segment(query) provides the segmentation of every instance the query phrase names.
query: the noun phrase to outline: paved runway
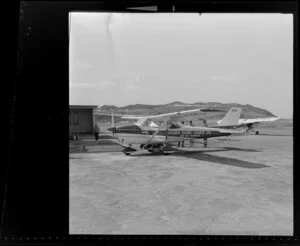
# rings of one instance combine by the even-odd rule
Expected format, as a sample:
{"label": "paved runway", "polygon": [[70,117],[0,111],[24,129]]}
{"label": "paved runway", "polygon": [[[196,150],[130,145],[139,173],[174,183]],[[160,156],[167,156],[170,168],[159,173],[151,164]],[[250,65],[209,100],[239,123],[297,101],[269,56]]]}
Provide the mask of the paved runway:
{"label": "paved runway", "polygon": [[217,140],[212,140],[208,143],[217,148],[207,150],[201,149],[177,153],[169,156],[148,154],[136,156],[126,156],[120,152],[110,152],[70,154],[70,234],[191,234],[208,235],[292,235],[293,231],[293,139],[291,135],[281,134],[272,135],[270,131],[269,135],[245,136],[229,138],[233,141]]}

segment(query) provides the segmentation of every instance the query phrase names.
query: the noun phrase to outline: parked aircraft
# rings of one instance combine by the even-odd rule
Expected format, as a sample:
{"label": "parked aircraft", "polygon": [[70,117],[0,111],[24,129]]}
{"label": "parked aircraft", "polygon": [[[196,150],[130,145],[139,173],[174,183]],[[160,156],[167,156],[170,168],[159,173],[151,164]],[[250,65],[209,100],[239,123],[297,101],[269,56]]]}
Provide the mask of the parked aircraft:
{"label": "parked aircraft", "polygon": [[[232,129],[245,128],[247,133],[254,132],[257,136],[259,133],[259,131],[255,129],[260,123],[265,122],[272,122],[281,118],[279,117],[260,118],[248,119],[240,119],[240,115],[242,108],[232,108],[228,111],[237,112],[231,115],[232,118],[225,117],[217,122],[217,124],[209,127],[216,128],[221,128],[219,127]],[[126,116],[118,114],[115,114],[115,116],[119,116],[123,119],[132,120],[136,120],[138,124],[142,124],[146,119],[149,125],[149,126],[155,128],[160,126],[154,121],[164,119],[158,117],[162,116],[167,117],[172,113],[167,113],[169,114],[150,116]],[[199,109],[194,110],[182,111],[182,119],[178,118],[177,122],[183,121],[187,121],[187,117],[191,117],[190,119],[191,121],[193,116],[197,117],[198,115],[193,113],[199,111]],[[201,110],[202,113],[207,112],[224,112],[213,108],[206,108]],[[204,123],[204,126],[209,126],[206,124],[206,120],[202,120],[206,117],[201,117],[201,119]],[[104,112],[99,114],[109,114]],[[187,114],[183,113],[187,111]]]}
{"label": "parked aircraft", "polygon": [[[113,133],[113,135],[101,134],[100,139],[112,141],[124,147],[124,153],[128,155],[141,150],[147,150],[150,152],[161,152],[165,154],[171,153],[176,151],[179,149],[171,145],[179,142],[189,140],[197,140],[202,139],[206,140],[209,138],[227,136],[235,134],[243,134],[244,131],[232,129],[228,129],[219,127],[218,128],[193,126],[186,126],[176,123],[181,120],[186,116],[196,115],[202,112],[207,112],[207,109],[194,109],[196,110],[191,110],[171,113],[140,118],[138,122],[131,125],[114,127],[108,129]],[[236,124],[236,120],[233,121],[240,112],[238,111],[230,110],[223,119],[226,124]],[[151,127],[149,123],[154,119],[164,120],[161,126]],[[209,108],[209,112],[213,112],[215,111]],[[140,146],[136,148],[132,146],[136,145]]]}

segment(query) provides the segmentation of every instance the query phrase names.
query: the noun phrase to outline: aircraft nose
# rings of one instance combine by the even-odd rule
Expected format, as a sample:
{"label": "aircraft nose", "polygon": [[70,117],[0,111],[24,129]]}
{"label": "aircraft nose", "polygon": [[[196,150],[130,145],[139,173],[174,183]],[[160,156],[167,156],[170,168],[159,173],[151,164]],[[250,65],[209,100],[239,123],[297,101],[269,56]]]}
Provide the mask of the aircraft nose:
{"label": "aircraft nose", "polygon": [[112,128],[108,128],[107,130],[113,132],[117,131],[116,130],[116,127],[110,127]]}

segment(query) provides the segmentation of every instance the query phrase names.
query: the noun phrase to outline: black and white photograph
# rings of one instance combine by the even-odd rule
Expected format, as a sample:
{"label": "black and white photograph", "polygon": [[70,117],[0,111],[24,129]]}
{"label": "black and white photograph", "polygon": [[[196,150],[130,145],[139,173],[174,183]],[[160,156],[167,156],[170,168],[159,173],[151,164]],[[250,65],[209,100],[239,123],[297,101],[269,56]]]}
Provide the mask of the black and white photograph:
{"label": "black and white photograph", "polygon": [[293,216],[293,15],[276,13],[154,13],[104,12],[74,12],[69,12],[69,233],[91,235],[141,234],[162,235],[272,235],[293,236]]}

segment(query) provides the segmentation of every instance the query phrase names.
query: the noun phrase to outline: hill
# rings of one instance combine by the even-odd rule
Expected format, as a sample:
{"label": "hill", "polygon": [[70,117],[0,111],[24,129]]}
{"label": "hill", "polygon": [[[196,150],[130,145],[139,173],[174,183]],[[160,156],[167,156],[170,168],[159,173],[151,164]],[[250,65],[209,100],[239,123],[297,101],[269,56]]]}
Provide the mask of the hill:
{"label": "hill", "polygon": [[276,116],[267,110],[247,104],[246,105],[235,103],[202,102],[200,102],[189,104],[184,103],[177,101],[168,104],[154,105],[143,104],[139,104],[129,105],[121,107],[117,107],[113,105],[105,105],[98,107],[97,112],[105,112],[107,113],[113,111],[114,113],[128,115],[154,115],[180,111],[201,108],[211,108],[216,109],[221,111],[221,112],[210,114],[212,113],[206,113],[211,115],[210,119],[216,119],[224,116],[228,110],[232,107],[239,107],[243,108],[241,118],[257,118],[272,117]]}

